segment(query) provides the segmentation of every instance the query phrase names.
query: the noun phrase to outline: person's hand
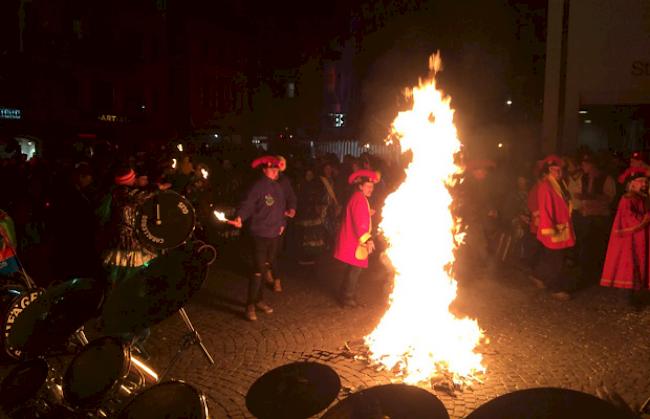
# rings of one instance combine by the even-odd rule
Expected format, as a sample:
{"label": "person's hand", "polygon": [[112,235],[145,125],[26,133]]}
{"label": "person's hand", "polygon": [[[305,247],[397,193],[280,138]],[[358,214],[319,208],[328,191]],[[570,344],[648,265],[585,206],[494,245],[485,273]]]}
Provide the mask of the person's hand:
{"label": "person's hand", "polygon": [[285,229],[285,227],[283,226],[280,227],[279,235],[282,235]]}
{"label": "person's hand", "polygon": [[237,228],[242,228],[242,222],[241,217],[237,216],[234,220],[228,220],[227,223]]}
{"label": "person's hand", "polygon": [[373,253],[374,249],[375,251],[375,246],[373,241],[372,240],[368,240],[366,243],[366,244],[368,251],[369,254]]}
{"label": "person's hand", "polygon": [[293,218],[295,215],[296,214],[296,210],[294,209],[290,209],[286,211],[285,210],[284,215],[289,218]]}

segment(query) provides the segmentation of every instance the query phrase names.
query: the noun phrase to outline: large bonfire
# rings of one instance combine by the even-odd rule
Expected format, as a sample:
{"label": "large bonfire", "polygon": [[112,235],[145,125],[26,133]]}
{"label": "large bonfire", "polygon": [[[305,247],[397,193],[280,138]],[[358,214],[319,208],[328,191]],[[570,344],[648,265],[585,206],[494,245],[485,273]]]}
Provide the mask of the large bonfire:
{"label": "large bonfire", "polygon": [[437,53],[430,58],[431,80],[421,82],[408,93],[412,95],[412,110],[399,113],[393,123],[393,135],[398,138],[402,153],[412,151],[412,160],[406,171],[406,178],[399,188],[386,199],[379,227],[389,244],[386,254],[395,270],[394,284],[389,308],[374,331],[365,338],[372,360],[398,372],[404,382],[412,384],[422,383],[441,373],[450,373],[456,382],[465,381],[484,369],[481,356],[475,350],[483,335],[476,321],[468,318],[459,319],[449,312],[449,306],[456,297],[457,285],[452,275],[455,247],[458,242],[457,225],[450,210],[452,198],[448,189],[462,170],[455,162],[455,156],[460,150],[449,97],[444,96],[436,87],[435,76],[441,65],[440,57]]}

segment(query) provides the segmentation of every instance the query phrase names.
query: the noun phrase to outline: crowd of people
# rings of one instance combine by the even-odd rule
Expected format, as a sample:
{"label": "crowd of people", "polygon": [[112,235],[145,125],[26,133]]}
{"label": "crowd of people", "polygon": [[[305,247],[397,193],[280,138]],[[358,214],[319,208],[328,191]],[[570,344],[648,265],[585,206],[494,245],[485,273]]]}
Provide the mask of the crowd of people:
{"label": "crowd of people", "polygon": [[573,294],[581,289],[595,284],[623,289],[625,297],[635,309],[643,309],[645,298],[643,291],[649,289],[648,205],[648,165],[642,152],[634,152],[628,160],[607,152],[596,154],[584,150],[573,156],[550,155],[531,166],[528,177],[525,172],[512,174],[512,187],[504,189],[498,187],[500,176],[498,168],[493,161],[475,161],[468,165],[467,179],[460,187],[459,213],[468,226],[466,243],[462,267],[468,276],[492,274],[502,261],[510,261],[528,272],[530,280],[540,289],[548,289],[554,299],[569,301]]}
{"label": "crowd of people", "polygon": [[[311,157],[308,153],[293,152],[260,156],[256,149],[222,149],[175,142],[164,147],[126,152],[107,144],[46,160],[36,157],[28,161],[20,153],[0,161],[0,175],[4,179],[0,218],[0,275],[7,277],[24,275],[23,266],[40,286],[76,277],[104,277],[109,288],[132,276],[158,255],[138,241],[134,214],[145,199],[160,190],[172,190],[189,199],[197,214],[196,237],[221,247],[243,247],[249,250],[250,273],[244,316],[254,322],[258,311],[270,314],[274,311],[263,299],[264,288],[282,293],[283,285],[277,259],[279,253],[298,267],[311,267],[333,256],[341,265],[339,301],[343,307],[356,307],[356,290],[361,272],[386,246],[377,230],[384,198],[401,183],[405,161],[367,155],[338,157],[333,154]],[[585,152],[562,158],[552,155],[519,170],[490,160],[468,160],[462,181],[450,189],[455,199],[452,211],[466,231],[465,241],[458,251],[455,277],[464,282],[487,276],[497,277],[504,264],[526,270],[534,285],[550,290],[553,297],[566,302],[578,288],[595,284],[626,289],[635,308],[641,307],[640,291],[648,288],[648,263],[647,168],[642,153],[635,153],[629,162],[611,155]],[[227,225],[216,221],[213,210],[226,210],[230,219]]]}

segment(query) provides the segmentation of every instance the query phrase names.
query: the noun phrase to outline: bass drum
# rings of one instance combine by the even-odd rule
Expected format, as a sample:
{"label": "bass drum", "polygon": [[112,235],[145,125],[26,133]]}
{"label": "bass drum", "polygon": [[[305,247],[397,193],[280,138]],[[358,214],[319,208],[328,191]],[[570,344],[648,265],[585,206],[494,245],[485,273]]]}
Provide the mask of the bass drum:
{"label": "bass drum", "polygon": [[21,363],[13,368],[0,384],[0,408],[9,418],[71,418],[72,411],[64,406],[61,385],[61,379],[42,357]]}
{"label": "bass drum", "polygon": [[116,418],[120,419],[209,419],[209,413],[205,395],[194,387],[182,381],[169,381],[154,386],[142,392],[132,399],[122,410]]}
{"label": "bass drum", "polygon": [[10,344],[8,338],[10,332],[17,318],[28,305],[34,301],[43,293],[43,289],[37,289],[27,290],[22,285],[14,284],[0,286],[0,359],[13,360],[17,360],[21,358],[21,352]]}
{"label": "bass drum", "polygon": [[167,190],[153,193],[143,201],[136,210],[135,225],[137,236],[143,246],[155,251],[174,249],[184,244],[191,236],[195,227],[196,217],[194,208],[185,197],[175,192]]}

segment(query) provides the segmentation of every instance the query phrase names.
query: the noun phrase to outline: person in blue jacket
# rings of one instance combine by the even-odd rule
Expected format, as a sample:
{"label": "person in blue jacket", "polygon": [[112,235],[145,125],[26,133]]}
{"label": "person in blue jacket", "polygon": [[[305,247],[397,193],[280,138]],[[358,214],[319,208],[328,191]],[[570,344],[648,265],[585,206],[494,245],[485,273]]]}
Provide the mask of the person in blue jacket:
{"label": "person in blue jacket", "polygon": [[245,221],[253,238],[254,248],[254,265],[253,274],[249,280],[246,313],[246,319],[253,321],[257,320],[256,309],[259,309],[267,314],[271,314],[273,310],[268,304],[263,301],[263,276],[273,276],[272,272],[282,235],[286,225],[285,215],[286,207],[286,200],[283,189],[278,181],[280,161],[274,156],[263,156],[253,161],[252,168],[261,168],[262,176],[252,185],[237,211],[237,217],[230,223],[240,229]]}

